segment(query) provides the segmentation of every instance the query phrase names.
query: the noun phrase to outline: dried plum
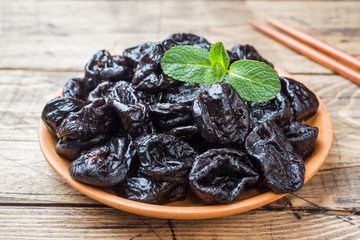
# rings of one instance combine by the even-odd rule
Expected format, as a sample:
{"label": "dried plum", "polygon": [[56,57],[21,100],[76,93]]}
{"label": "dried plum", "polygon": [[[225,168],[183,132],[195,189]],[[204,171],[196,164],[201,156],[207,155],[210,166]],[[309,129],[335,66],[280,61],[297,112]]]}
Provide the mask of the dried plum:
{"label": "dried plum", "polygon": [[202,48],[208,51],[210,51],[211,47],[211,44],[204,38],[193,34],[185,33],[175,33],[171,35],[166,39],[170,39],[174,41],[180,45],[191,45],[197,47]]}
{"label": "dried plum", "polygon": [[292,123],[284,127],[284,132],[286,135],[290,143],[294,146],[296,150],[299,154],[304,160],[308,158],[314,151],[315,150],[318,133],[319,131],[317,127],[314,127],[304,124],[305,123],[293,122]]}
{"label": "dried plum", "polygon": [[134,152],[131,137],[126,134],[111,139],[102,146],[98,146],[84,152],[74,161],[70,164],[69,169],[70,174],[75,180],[92,185],[103,187],[110,187],[125,181]]}
{"label": "dried plum", "polygon": [[54,136],[55,134],[58,128],[66,116],[72,112],[80,110],[85,104],[83,101],[77,99],[62,97],[56,97],[48,102],[45,106],[42,112],[41,118],[44,123]]}
{"label": "dried plum", "polygon": [[186,126],[181,126],[172,128],[171,130],[167,132],[169,134],[186,139],[190,139],[194,137],[197,133],[198,135],[198,130],[196,126],[194,125],[190,125]]}
{"label": "dried plum", "polygon": [[148,105],[139,100],[135,92],[130,83],[126,83],[124,84],[120,84],[115,87],[111,94],[109,98],[109,104],[114,108],[120,119],[123,127],[130,133],[136,135],[141,129],[141,127],[145,125],[149,117],[149,109]]}
{"label": "dried plum", "polygon": [[138,158],[139,158],[141,166],[147,174],[153,177],[167,181],[180,183],[184,183],[188,181],[188,174],[195,158],[197,154],[191,146],[181,139],[171,135],[163,134],[155,134],[143,136],[136,140],[135,144]]}
{"label": "dried plum", "polygon": [[286,136],[277,124],[268,121],[256,126],[249,134],[246,139],[245,146],[247,154],[256,161],[261,167],[262,174],[267,185],[269,187],[276,193],[287,193],[299,190],[302,186],[304,182],[305,169],[303,160],[289,141]]}
{"label": "dried plum", "polygon": [[157,204],[163,204],[176,201],[185,199],[187,190],[186,185],[182,184],[164,181],[147,176],[129,177],[124,183],[113,187],[114,190],[118,195],[127,199],[146,203]]}
{"label": "dried plum", "polygon": [[307,119],[315,115],[319,106],[319,102],[315,94],[304,85],[290,78],[279,77],[281,84],[281,91],[287,98],[290,104],[290,108],[292,113],[292,119],[299,122]]}
{"label": "dried plum", "polygon": [[250,125],[252,129],[257,125],[266,121],[273,121],[277,123],[277,124],[281,126],[285,124],[290,122],[291,118],[291,112],[289,104],[286,97],[282,93],[278,93],[275,98],[269,101],[261,103],[249,102],[250,116]]}
{"label": "dried plum", "polygon": [[115,115],[112,108],[108,105],[104,99],[99,99],[89,104],[84,107],[79,111],[70,113],[62,122],[60,126],[57,129],[57,136],[64,141],[66,141],[69,139],[79,139],[86,140],[95,138],[106,137],[110,132],[119,127],[117,123]]}
{"label": "dried plum", "polygon": [[192,106],[192,113],[194,121],[202,137],[209,142],[211,142],[223,145],[231,144],[242,145],[249,130],[249,113],[247,105],[242,98],[241,98],[233,87],[226,83],[214,84],[210,87],[204,90],[194,102]]}
{"label": "dried plum", "polygon": [[130,48],[124,50],[123,55],[123,57],[129,66],[133,67],[137,67],[136,66],[144,53],[152,47],[155,43],[151,42],[147,42],[138,46]]}
{"label": "dried plum", "polygon": [[263,62],[272,68],[274,68],[273,64],[268,61],[261,56],[253,46],[249,45],[242,45],[236,44],[232,49],[230,55],[229,53],[230,63],[233,63],[234,61],[243,60],[253,60]]}
{"label": "dried plum", "polygon": [[191,83],[182,83],[179,87],[168,90],[163,92],[163,96],[161,100],[162,102],[175,103],[179,103],[191,105],[192,103],[198,96],[206,87],[207,86],[203,83],[199,84]]}
{"label": "dried plum", "polygon": [[259,175],[244,152],[228,148],[222,148],[220,149],[211,149],[195,158],[195,160],[189,176],[189,181],[190,185],[196,194],[203,200],[208,203],[230,203],[236,200],[237,197],[243,192],[245,185],[254,184],[259,180]]}
{"label": "dried plum", "polygon": [[72,98],[83,100],[86,100],[87,94],[88,96],[88,91],[86,88],[86,80],[83,78],[70,78],[64,86],[62,91],[63,95],[63,97]]}
{"label": "dried plum", "polygon": [[179,81],[174,80],[164,75],[160,65],[161,60],[164,55],[166,51],[173,47],[178,45],[177,43],[171,40],[165,40],[155,44],[143,54],[136,67],[132,82],[134,89],[151,93],[155,93],[174,86],[180,84]]}

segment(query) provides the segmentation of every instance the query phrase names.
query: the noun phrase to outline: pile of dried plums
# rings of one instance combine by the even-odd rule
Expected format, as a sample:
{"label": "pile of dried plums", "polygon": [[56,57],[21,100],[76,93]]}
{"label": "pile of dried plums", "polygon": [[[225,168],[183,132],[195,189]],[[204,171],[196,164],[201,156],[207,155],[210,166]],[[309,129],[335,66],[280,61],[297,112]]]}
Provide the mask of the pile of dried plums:
{"label": "pile of dried plums", "polygon": [[[298,190],[303,186],[305,172],[304,160],[310,156],[315,148],[318,129],[302,122],[317,113],[319,103],[315,95],[301,83],[289,78],[281,77],[281,91],[274,99],[264,103],[249,102],[241,98],[231,85],[224,83],[216,83],[207,88],[204,84],[187,83],[176,81],[163,74],[160,62],[166,51],[177,45],[191,45],[208,50],[213,46],[204,38],[191,34],[178,33],[156,43],[150,42],[125,50],[122,56],[112,55],[106,50],[99,51],[86,64],[84,78],[71,78],[63,87],[63,97],[56,97],[47,103],[42,114],[43,122],[58,140],[56,151],[59,155],[72,162],[69,168],[71,176],[80,182],[101,187],[112,187],[119,196],[132,200],[156,204],[161,204],[184,199],[188,191],[193,192],[206,203],[232,203],[246,189],[252,188],[261,183],[276,193],[286,193]],[[228,53],[231,62],[244,59],[261,61],[273,67],[271,63],[261,57],[254,47],[247,45],[235,45]]]}

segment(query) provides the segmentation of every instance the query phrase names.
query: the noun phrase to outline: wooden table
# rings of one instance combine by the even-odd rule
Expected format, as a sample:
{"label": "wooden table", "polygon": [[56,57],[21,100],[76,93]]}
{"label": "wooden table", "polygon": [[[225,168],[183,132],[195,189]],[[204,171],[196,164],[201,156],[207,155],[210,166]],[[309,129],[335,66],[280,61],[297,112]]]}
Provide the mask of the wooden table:
{"label": "wooden table", "polygon": [[[252,19],[262,22],[265,16],[271,16],[299,28],[352,54],[360,56],[360,2],[352,1],[207,1],[203,0],[187,1],[140,1],[101,1],[97,0],[83,1],[0,1],[0,180],[0,239],[219,239],[360,239],[360,90],[358,86],[272,40],[250,27],[247,22]],[[222,41],[228,48],[237,43],[249,43],[255,46],[262,55],[279,67],[293,74],[312,88],[324,101],[331,115],[334,127],[334,142],[329,156],[323,167],[301,190],[262,208],[241,214],[216,219],[188,221],[154,219],[131,214],[107,207],[85,196],[65,183],[49,166],[40,151],[37,139],[37,125],[43,106],[68,79],[82,73],[85,63],[98,49],[107,49],[112,53],[120,53],[126,48],[147,41],[161,40],[173,32],[191,32],[204,36],[211,42]]]}

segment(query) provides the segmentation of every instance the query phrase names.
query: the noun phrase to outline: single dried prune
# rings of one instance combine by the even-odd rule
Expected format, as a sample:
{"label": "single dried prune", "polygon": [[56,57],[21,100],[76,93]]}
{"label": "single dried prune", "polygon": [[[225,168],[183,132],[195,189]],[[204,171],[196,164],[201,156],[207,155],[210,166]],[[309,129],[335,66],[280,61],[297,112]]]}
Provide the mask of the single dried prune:
{"label": "single dried prune", "polygon": [[151,42],[148,42],[141,45],[135,47],[129,48],[124,50],[123,55],[123,57],[129,66],[133,67],[137,67],[136,66],[144,53],[152,47],[155,43]]}
{"label": "single dried prune", "polygon": [[147,92],[152,93],[158,92],[173,86],[180,84],[180,82],[172,79],[163,74],[160,64],[161,60],[164,55],[166,51],[173,47],[178,45],[177,43],[171,40],[164,40],[153,45],[149,50],[144,53],[138,63],[132,80],[132,84],[134,89]]}
{"label": "single dried prune", "polygon": [[114,129],[118,128],[116,118],[112,108],[108,105],[104,99],[99,99],[83,107],[80,111],[71,113],[63,120],[61,124],[57,129],[57,136],[63,140],[63,141],[67,141],[69,139],[79,139],[86,140],[102,136],[105,136],[112,132]]}
{"label": "single dried prune", "polygon": [[261,167],[261,170],[266,184],[276,193],[287,193],[299,190],[302,186],[304,182],[305,169],[303,160],[289,141],[278,125],[273,122],[264,122],[253,129],[247,137],[245,144],[246,151],[252,158],[256,160]]}
{"label": "single dried prune", "polygon": [[249,130],[249,113],[247,105],[242,98],[241,98],[233,87],[226,83],[214,84],[210,87],[204,90],[194,102],[192,106],[192,113],[194,121],[200,133],[205,140],[222,145],[233,144],[242,145]]}
{"label": "single dried prune", "polygon": [[69,167],[70,175],[76,180],[85,183],[97,186],[106,187],[113,186],[122,182],[126,179],[132,158],[134,153],[131,136],[127,134],[124,134],[110,139],[105,145],[95,147],[87,151],[82,152],[81,156],[71,163]]}
{"label": "single dried prune", "polygon": [[123,63],[120,61],[115,61],[107,50],[101,50],[94,54],[85,67],[85,75],[87,79],[91,79],[92,81],[90,84],[92,88],[95,88],[97,85],[106,80],[114,81],[123,80],[131,80],[133,73],[132,69],[126,65],[119,65]]}
{"label": "single dried prune", "polygon": [[299,122],[307,119],[315,115],[319,106],[319,102],[315,94],[304,85],[290,78],[279,77],[281,84],[281,91],[287,98],[290,104],[290,108],[292,113],[292,119]]}
{"label": "single dried prune", "polygon": [[141,128],[147,121],[149,117],[149,110],[148,105],[139,100],[135,92],[130,83],[120,84],[115,87],[111,94],[109,98],[109,103],[115,110],[119,117],[124,128],[130,133],[136,135]]}
{"label": "single dried prune", "polygon": [[153,124],[158,130],[162,132],[178,126],[183,126],[192,123],[192,118],[190,108],[190,106],[184,104],[170,103],[157,103],[150,106],[150,113]]}
{"label": "single dried prune", "polygon": [[180,45],[191,45],[197,47],[202,48],[208,51],[210,51],[211,47],[211,44],[204,38],[203,37],[192,34],[186,33],[176,33],[171,35],[166,39],[170,39],[176,42]]}
{"label": "single dried prune", "polygon": [[82,100],[86,100],[87,94],[88,96],[88,91],[86,88],[86,80],[83,78],[70,78],[64,86],[62,91],[64,97],[73,98]]}
{"label": "single dried prune", "polygon": [[121,197],[131,200],[147,203],[156,204],[163,204],[176,201],[185,199],[187,190],[186,185],[170,182],[164,181],[147,176],[129,177],[124,183],[113,187],[114,191]]}
{"label": "single dried prune", "polygon": [[197,154],[186,142],[174,136],[165,134],[155,134],[143,136],[136,140],[135,144],[138,158],[139,158],[141,166],[147,174],[153,177],[167,181],[180,183],[184,183],[188,181],[188,174],[195,158]]}
{"label": "single dried prune", "polygon": [[178,88],[174,88],[167,90],[163,91],[163,96],[161,100],[162,102],[177,103],[181,103],[191,105],[192,103],[198,96],[206,87],[207,86],[203,83],[199,84],[191,83],[182,83]]}
{"label": "single dried prune", "polygon": [[286,97],[282,93],[278,93],[275,98],[269,101],[261,103],[249,102],[250,116],[250,123],[251,129],[258,125],[266,121],[272,121],[276,122],[280,126],[281,126],[291,121],[291,112],[289,104]]}
{"label": "single dried prune", "polygon": [[93,146],[101,144],[105,141],[105,136],[103,135],[98,135],[100,136],[87,140],[77,139],[71,140],[73,139],[68,139],[64,142],[61,138],[58,142],[55,149],[57,154],[61,156],[70,161],[74,160],[79,157],[82,151],[90,148]]}
{"label": "single dried prune", "polygon": [[228,148],[222,148],[220,149],[211,149],[204,153],[198,156],[195,160],[189,176],[189,181],[190,185],[196,194],[203,200],[208,203],[230,203],[236,200],[236,199],[241,193],[247,185],[256,183],[259,179],[259,175],[246,155],[246,154],[240,151]]}
{"label": "single dried prune", "polygon": [[181,126],[172,128],[171,130],[166,133],[169,134],[179,137],[180,137],[184,139],[189,139],[193,137],[197,134],[198,134],[198,130],[196,126],[194,125],[190,125],[186,126]]}
{"label": "single dried prune", "polygon": [[290,143],[294,146],[296,150],[299,154],[304,160],[308,158],[314,151],[315,150],[318,133],[319,131],[317,127],[314,127],[304,124],[305,123],[293,122],[283,128],[286,135]]}
{"label": "single dried prune", "polygon": [[230,62],[231,63],[235,62],[233,61],[244,60],[254,60],[258,61],[263,62],[272,68],[274,68],[273,64],[268,61],[261,56],[253,46],[249,45],[240,45],[238,44],[234,46],[231,51],[231,54],[229,54]]}
{"label": "single dried prune", "polygon": [[45,106],[43,110],[41,118],[44,123],[51,132],[52,134],[56,135],[57,128],[58,128],[66,116],[72,112],[74,112],[80,110],[85,104],[86,103],[82,101],[77,99],[62,97],[56,97],[48,102]]}
{"label": "single dried prune", "polygon": [[105,81],[100,84],[93,90],[89,93],[88,97],[88,101],[92,102],[98,99],[107,99],[110,92],[112,91],[115,84],[115,82]]}

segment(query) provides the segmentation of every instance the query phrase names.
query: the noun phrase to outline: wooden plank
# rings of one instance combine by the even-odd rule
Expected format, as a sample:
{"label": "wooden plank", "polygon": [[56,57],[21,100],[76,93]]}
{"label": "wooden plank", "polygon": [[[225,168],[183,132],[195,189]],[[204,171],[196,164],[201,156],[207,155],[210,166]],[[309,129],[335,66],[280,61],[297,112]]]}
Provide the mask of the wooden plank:
{"label": "wooden plank", "polygon": [[155,219],[129,214],[109,208],[45,207],[10,207],[2,206],[0,210],[0,230],[2,239],[13,239],[17,238],[34,239],[135,239],[252,239],[320,239],[356,239],[360,237],[360,216],[347,216],[336,214],[329,214],[287,211],[252,211],[245,213],[217,219],[184,221],[180,220],[171,220]]}
{"label": "wooden plank", "polygon": [[360,40],[358,25],[360,2],[336,2],[332,1],[316,2],[256,1],[246,2],[238,1],[87,1],[0,1],[0,68],[4,69],[19,68],[82,70],[85,63],[97,50],[105,48],[114,53],[121,53],[124,49],[146,41],[159,41],[174,32],[191,32],[205,36],[212,42],[222,41],[228,48],[237,43],[249,43],[253,45],[267,58],[283,69],[295,73],[332,73],[330,71],[270,39],[250,27],[247,22],[251,19],[262,21],[264,16],[272,16],[312,34],[353,54],[360,55],[358,47]]}
{"label": "wooden plank", "polygon": [[[55,92],[71,77],[81,73],[22,71],[0,71],[0,121],[0,160],[3,164],[0,173],[0,178],[7,179],[0,186],[0,204],[98,204],[94,201],[81,194],[66,184],[49,166],[42,155],[37,142],[37,124],[43,107]],[[360,90],[352,83],[337,75],[297,75],[302,80],[314,90],[323,99],[331,114],[334,126],[334,142],[329,156],[325,164],[317,175],[297,193],[289,196],[288,200],[294,209],[332,209],[348,211],[359,211],[360,192],[355,189],[359,189],[360,163],[360,137],[359,118]],[[268,207],[276,207],[284,205],[283,200]]]}

